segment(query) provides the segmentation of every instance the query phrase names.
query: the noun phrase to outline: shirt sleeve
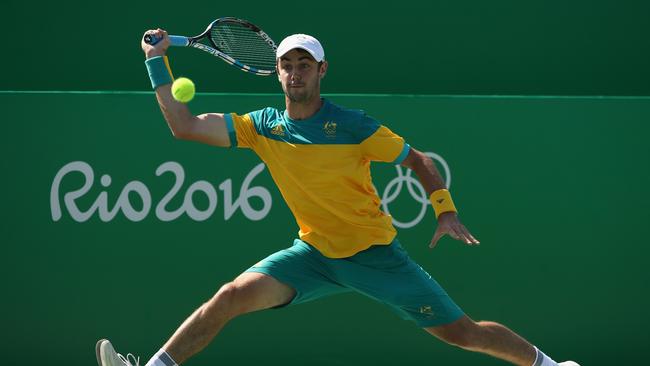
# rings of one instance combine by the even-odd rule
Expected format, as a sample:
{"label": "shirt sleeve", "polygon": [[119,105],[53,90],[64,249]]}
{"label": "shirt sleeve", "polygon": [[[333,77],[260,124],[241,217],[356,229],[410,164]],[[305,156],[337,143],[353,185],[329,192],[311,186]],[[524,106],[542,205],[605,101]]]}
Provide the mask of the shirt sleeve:
{"label": "shirt sleeve", "polygon": [[253,148],[257,141],[258,135],[252,118],[250,114],[246,114],[241,116],[235,113],[224,114],[231,144],[231,147],[249,148]]}
{"label": "shirt sleeve", "polygon": [[372,134],[361,143],[362,154],[364,158],[373,161],[390,162],[395,164],[399,164],[405,159],[408,154],[410,147],[404,140],[403,138],[396,134],[386,127],[382,125]]}

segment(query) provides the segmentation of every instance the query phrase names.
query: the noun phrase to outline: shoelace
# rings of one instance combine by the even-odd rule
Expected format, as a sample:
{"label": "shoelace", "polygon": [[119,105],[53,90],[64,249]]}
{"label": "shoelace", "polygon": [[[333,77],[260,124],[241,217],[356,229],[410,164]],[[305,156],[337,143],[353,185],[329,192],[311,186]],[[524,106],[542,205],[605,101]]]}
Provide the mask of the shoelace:
{"label": "shoelace", "polygon": [[[118,353],[117,355],[124,364],[126,366],[139,366],[139,357],[136,358],[133,354],[129,353],[128,353],[126,357],[125,357],[121,354]],[[135,364],[130,363],[131,359],[129,358],[132,358],[135,363]]]}

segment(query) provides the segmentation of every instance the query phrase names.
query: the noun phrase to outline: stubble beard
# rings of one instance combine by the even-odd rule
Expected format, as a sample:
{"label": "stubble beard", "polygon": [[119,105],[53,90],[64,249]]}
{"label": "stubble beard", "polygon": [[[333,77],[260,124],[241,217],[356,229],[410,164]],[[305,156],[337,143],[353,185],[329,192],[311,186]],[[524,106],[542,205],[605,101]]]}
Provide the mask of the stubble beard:
{"label": "stubble beard", "polygon": [[285,87],[285,94],[287,98],[291,101],[295,103],[305,103],[309,102],[313,98],[315,94],[313,90],[319,86],[317,84],[314,88],[310,89],[302,88],[297,90],[293,89],[288,86]]}

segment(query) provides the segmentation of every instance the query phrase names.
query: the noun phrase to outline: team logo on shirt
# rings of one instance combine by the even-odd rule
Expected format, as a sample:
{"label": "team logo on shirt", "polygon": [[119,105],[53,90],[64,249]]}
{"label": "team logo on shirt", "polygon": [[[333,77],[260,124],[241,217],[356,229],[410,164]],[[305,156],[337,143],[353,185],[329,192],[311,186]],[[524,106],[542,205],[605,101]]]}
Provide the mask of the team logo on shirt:
{"label": "team logo on shirt", "polygon": [[326,121],[324,124],[323,129],[325,133],[328,138],[335,138],[336,136],[336,129],[337,125],[336,122],[332,121]]}
{"label": "team logo on shirt", "polygon": [[285,134],[285,133],[281,124],[279,124],[277,125],[270,130],[271,134],[279,136],[284,136]]}

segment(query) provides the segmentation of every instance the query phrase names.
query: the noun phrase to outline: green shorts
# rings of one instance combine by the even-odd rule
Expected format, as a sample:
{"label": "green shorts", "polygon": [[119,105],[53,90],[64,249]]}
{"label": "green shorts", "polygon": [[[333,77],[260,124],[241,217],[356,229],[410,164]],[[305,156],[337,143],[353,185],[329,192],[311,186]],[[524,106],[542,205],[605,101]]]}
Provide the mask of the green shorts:
{"label": "green shorts", "polygon": [[296,291],[296,295],[288,305],[293,305],[306,302],[330,295],[352,291],[356,291],[387,305],[403,318],[414,321],[419,327],[431,327],[450,323],[460,318],[464,314],[442,288],[430,275],[411,259],[396,239],[389,245],[377,245],[348,258],[334,259],[323,256],[317,249],[296,238],[292,246],[271,255],[246,271],[266,274],[291,287]]}

